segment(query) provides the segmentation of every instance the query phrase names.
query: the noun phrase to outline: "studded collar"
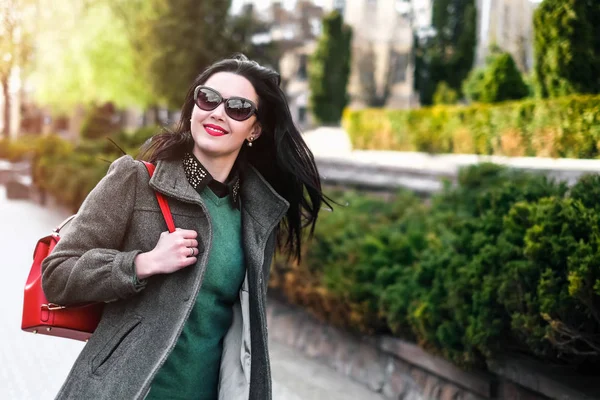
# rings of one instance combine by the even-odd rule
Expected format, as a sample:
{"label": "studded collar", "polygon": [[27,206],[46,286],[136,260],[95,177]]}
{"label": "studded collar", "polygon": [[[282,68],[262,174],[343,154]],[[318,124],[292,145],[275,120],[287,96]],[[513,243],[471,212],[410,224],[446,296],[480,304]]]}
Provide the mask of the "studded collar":
{"label": "studded collar", "polygon": [[190,185],[200,194],[208,185],[214,192],[222,191],[230,196],[231,206],[239,210],[240,208],[239,194],[240,190],[240,178],[238,162],[237,161],[225,183],[217,182],[209,172],[193,154],[188,152],[184,156],[182,160],[184,172]]}

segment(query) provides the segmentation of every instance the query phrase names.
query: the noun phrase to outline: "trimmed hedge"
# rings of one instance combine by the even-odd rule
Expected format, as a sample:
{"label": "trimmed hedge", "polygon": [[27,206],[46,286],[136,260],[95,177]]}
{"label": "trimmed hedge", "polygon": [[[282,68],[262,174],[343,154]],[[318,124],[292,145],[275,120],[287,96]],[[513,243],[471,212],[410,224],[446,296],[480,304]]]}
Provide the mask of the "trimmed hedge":
{"label": "trimmed hedge", "polygon": [[343,125],[356,149],[415,151],[434,153],[454,153],[492,155],[583,158],[593,159],[600,157],[600,96],[572,96],[546,100],[528,100],[491,105],[477,104],[470,106],[440,106],[410,110],[390,110],[382,109],[346,110],[343,119]]}
{"label": "trimmed hedge", "polygon": [[402,192],[392,201],[346,193],[335,197],[343,204],[349,201],[350,207],[339,207],[332,213],[324,212],[301,265],[275,264],[270,285],[292,302],[302,306],[321,319],[345,328],[363,333],[392,334],[418,343],[425,348],[467,368],[485,368],[488,360],[507,352],[526,353],[548,362],[576,366],[585,374],[590,365],[600,366],[600,208],[596,200],[600,190],[600,176],[587,176],[569,190],[566,184],[549,180],[545,177],[503,168],[492,164],[483,164],[462,170],[457,187],[447,187],[427,205],[411,194]]}

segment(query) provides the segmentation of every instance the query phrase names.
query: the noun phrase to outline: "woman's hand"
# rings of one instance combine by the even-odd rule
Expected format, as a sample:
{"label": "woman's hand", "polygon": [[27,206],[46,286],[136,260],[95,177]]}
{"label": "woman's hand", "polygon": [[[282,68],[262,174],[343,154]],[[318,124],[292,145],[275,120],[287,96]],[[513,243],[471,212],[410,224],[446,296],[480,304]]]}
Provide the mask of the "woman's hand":
{"label": "woman's hand", "polygon": [[192,230],[186,230],[177,228],[174,233],[165,232],[161,233],[160,237],[154,249],[149,252],[138,254],[134,260],[135,268],[138,279],[143,279],[156,274],[166,274],[175,272],[181,269],[196,263],[198,252],[197,232]]}

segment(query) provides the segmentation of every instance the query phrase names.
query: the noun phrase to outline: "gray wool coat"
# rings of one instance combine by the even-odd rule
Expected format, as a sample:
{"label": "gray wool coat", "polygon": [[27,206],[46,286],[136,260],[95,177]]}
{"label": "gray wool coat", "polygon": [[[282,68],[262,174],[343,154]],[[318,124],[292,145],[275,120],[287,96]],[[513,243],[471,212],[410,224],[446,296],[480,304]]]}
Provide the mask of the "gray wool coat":
{"label": "gray wool coat", "polygon": [[[212,239],[211,221],[201,198],[188,182],[181,161],[159,161],[154,175],[150,180],[144,164],[124,155],[112,164],[107,174],[86,198],[68,231],[42,265],[42,285],[49,301],[63,305],[97,302],[106,302],[101,322],[79,356],[58,395],[57,399],[142,399],[147,395],[153,378],[172,350],[194,304],[202,283]],[[219,399],[271,400],[271,383],[265,307],[270,264],[275,250],[276,228],[290,205],[264,179],[256,170],[250,167],[241,186],[241,206],[243,247],[246,263],[246,277],[234,310],[233,322],[225,338],[221,366],[208,366],[221,369]],[[142,286],[134,284],[134,259],[137,254],[152,250],[166,226],[155,196],[155,190],[167,195],[176,227],[198,231],[199,254],[197,263],[174,273],[149,277]]]}

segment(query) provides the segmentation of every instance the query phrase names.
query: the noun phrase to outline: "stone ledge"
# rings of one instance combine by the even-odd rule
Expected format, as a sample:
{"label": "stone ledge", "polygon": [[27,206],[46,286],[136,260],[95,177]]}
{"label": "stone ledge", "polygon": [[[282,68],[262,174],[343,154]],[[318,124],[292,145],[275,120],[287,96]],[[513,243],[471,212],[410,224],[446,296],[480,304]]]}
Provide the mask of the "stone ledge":
{"label": "stone ledge", "polygon": [[327,365],[389,399],[400,400],[417,399],[440,400],[469,400],[502,399],[541,400],[551,399],[562,400],[591,400],[600,398],[600,384],[591,379],[567,375],[564,369],[552,369],[534,360],[511,358],[490,363],[490,372],[465,371],[439,357],[431,355],[414,344],[392,337],[376,337],[360,336],[335,328],[317,320],[300,307],[289,305],[270,295],[267,310],[267,318],[271,340],[279,341]]}
{"label": "stone ledge", "polygon": [[492,382],[494,378],[491,374],[477,372],[467,372],[442,358],[430,354],[418,346],[414,344],[392,337],[383,337],[378,340],[378,345],[380,349],[447,380],[486,398],[492,397]]}
{"label": "stone ledge", "polygon": [[513,357],[509,359],[499,359],[488,363],[488,368],[494,373],[508,380],[516,383],[535,392],[542,394],[552,399],[563,400],[595,400],[600,399],[600,382],[595,378],[577,376],[566,369],[557,367],[552,367],[532,359]]}
{"label": "stone ledge", "polygon": [[405,188],[424,194],[431,194],[441,190],[444,181],[456,182],[459,170],[463,167],[484,162],[490,162],[516,169],[544,174],[552,178],[565,181],[571,186],[583,175],[600,173],[600,160],[559,159],[526,157],[511,157],[450,154],[436,155],[412,152],[376,151],[360,151],[356,150],[329,154],[322,152],[315,155],[318,168],[326,184],[354,186],[374,190],[393,190]]}

